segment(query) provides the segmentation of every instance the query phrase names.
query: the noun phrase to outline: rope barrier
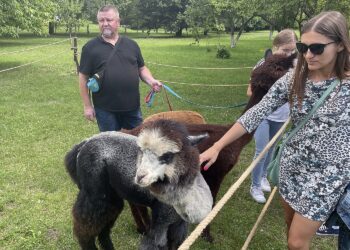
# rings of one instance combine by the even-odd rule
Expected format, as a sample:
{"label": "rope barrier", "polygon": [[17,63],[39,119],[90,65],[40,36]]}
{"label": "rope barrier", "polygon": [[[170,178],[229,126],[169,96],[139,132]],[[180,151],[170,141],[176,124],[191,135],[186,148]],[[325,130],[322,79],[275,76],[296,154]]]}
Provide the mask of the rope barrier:
{"label": "rope barrier", "polygon": [[195,83],[191,83],[175,82],[164,80],[160,80],[159,78],[159,81],[164,82],[175,84],[185,85],[194,86],[199,86],[216,87],[242,87],[244,86],[246,87],[250,84],[207,84]]}
{"label": "rope barrier", "polygon": [[277,190],[277,187],[274,187],[269,197],[260,214],[257,220],[247,238],[241,250],[247,250],[248,248],[248,246],[252,239],[255,234],[256,231],[260,223],[266,212],[272,201]]}
{"label": "rope barrier", "polygon": [[33,50],[39,48],[40,48],[51,45],[58,44],[64,42],[68,40],[70,40],[70,38],[62,40],[61,41],[55,42],[48,44],[41,45],[34,47],[26,49],[15,51],[0,53],[0,55],[12,54],[26,51]]}
{"label": "rope barrier", "polygon": [[188,69],[205,70],[234,70],[247,69],[251,69],[254,67],[245,67],[227,68],[218,68],[202,67],[198,67],[180,66],[174,65],[162,64],[146,61],[146,63],[155,65],[160,66],[176,68]]}
{"label": "rope barrier", "polygon": [[217,106],[207,105],[196,103],[192,101],[181,96],[171,89],[170,87],[163,83],[163,88],[171,94],[176,97],[181,101],[197,106],[201,107],[210,108],[218,109],[225,108],[235,108],[243,106],[247,104],[247,102],[242,102],[242,103],[225,106]]}
{"label": "rope barrier", "polygon": [[220,200],[214,207],[210,213],[202,220],[192,232],[188,238],[182,243],[178,250],[188,250],[189,248],[200,235],[207,226],[215,217],[221,209],[227,202],[232,196],[235,192],[249,175],[254,168],[261,159],[268,151],[275,142],[284,131],[290,121],[290,117],[284,124],[281,128],[269,142],[264,149],[258,156],[243,173],[238,180],[234,183]]}
{"label": "rope barrier", "polygon": [[20,65],[15,67],[9,68],[2,70],[0,70],[0,74],[1,73],[15,69],[27,66],[33,64],[37,63],[38,62],[43,61],[49,58],[55,57],[67,51],[61,51],[61,52],[54,55],[49,56],[43,59],[35,61]]}

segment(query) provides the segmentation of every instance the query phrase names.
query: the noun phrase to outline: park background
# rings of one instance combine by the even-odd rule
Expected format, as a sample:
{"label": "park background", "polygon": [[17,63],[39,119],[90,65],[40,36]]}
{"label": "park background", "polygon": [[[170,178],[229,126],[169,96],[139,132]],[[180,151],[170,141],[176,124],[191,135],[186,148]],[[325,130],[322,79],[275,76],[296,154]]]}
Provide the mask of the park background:
{"label": "park background", "polygon": [[[98,132],[97,125],[86,121],[83,116],[83,109],[79,93],[74,54],[73,37],[77,37],[77,59],[83,45],[98,34],[96,19],[97,8],[108,2],[95,0],[75,1],[64,0],[56,1],[33,0],[29,1],[12,0],[0,3],[0,85],[1,89],[0,104],[0,249],[79,249],[72,232],[71,208],[77,193],[77,188],[70,179],[63,166],[63,156],[73,145]],[[323,10],[336,9],[349,16],[350,1],[277,1],[177,0],[159,1],[147,0],[109,1],[119,7],[122,20],[121,34],[135,39],[140,46],[146,63],[156,78],[161,80],[185,99],[190,100],[191,104],[168,94],[174,110],[192,110],[201,113],[208,123],[231,124],[239,117],[244,107],[228,108],[247,101],[246,90],[252,66],[263,56],[265,49],[271,48],[271,40],[281,28],[294,28],[298,34],[303,21]],[[244,183],[212,222],[212,234],[215,240],[211,245],[199,238],[191,249],[240,249],[249,233],[262,207],[251,199],[249,193],[250,179]],[[282,211],[276,196],[248,249],[286,249],[285,229]],[[127,203],[125,209],[115,225],[112,236],[116,249],[137,249],[141,235],[137,234]],[[239,162],[226,177],[219,195],[219,199],[251,163],[254,152],[254,141],[242,150]],[[169,109],[163,93],[157,94],[152,107],[147,107],[143,100],[150,88],[141,83],[141,96],[143,117]],[[337,237],[315,237],[311,249],[336,249]]]}

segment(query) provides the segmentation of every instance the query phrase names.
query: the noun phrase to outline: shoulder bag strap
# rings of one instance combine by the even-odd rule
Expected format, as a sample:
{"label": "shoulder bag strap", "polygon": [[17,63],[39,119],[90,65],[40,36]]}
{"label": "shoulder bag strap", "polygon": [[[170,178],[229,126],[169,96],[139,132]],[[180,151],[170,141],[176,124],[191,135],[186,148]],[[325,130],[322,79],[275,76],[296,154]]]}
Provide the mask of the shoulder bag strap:
{"label": "shoulder bag strap", "polygon": [[292,130],[288,136],[283,142],[282,148],[284,146],[289,139],[295,135],[298,130],[306,124],[306,123],[311,117],[315,112],[321,105],[327,97],[333,90],[340,81],[338,80],[340,79],[337,79],[333,81],[333,82],[324,93],[321,97],[316,103],[311,110],[301,122],[299,122],[297,126]]}
{"label": "shoulder bag strap", "polygon": [[109,63],[110,61],[117,51],[118,46],[122,41],[123,38],[120,36],[109,56],[107,60],[106,61],[106,62],[101,70],[94,74],[97,78],[102,79],[104,76],[104,72],[106,68],[106,67]]}
{"label": "shoulder bag strap", "polygon": [[120,43],[122,42],[122,38],[124,37],[120,36],[115,44],[113,49],[106,62],[104,67],[106,67],[106,66],[110,61],[115,53],[117,52],[117,48],[118,48]]}

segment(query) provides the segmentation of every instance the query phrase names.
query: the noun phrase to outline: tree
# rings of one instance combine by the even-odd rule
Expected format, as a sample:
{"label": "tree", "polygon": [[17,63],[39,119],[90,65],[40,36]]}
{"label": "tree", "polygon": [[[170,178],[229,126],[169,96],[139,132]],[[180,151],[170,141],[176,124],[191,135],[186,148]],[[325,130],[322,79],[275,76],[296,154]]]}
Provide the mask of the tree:
{"label": "tree", "polygon": [[148,31],[152,29],[158,29],[162,27],[168,31],[174,31],[177,37],[182,35],[182,30],[187,27],[187,23],[185,22],[185,18],[184,13],[189,0],[138,0],[137,8],[142,17],[141,27],[147,29]]}
{"label": "tree", "polygon": [[51,0],[13,0],[9,1],[0,1],[0,35],[12,36],[13,37],[18,37],[21,30],[26,30],[34,33],[40,35],[47,33],[47,29],[49,21],[53,20],[55,10],[57,6],[55,2]]}
{"label": "tree", "polygon": [[257,8],[259,9],[257,15],[270,25],[270,40],[272,37],[273,31],[275,30],[279,31],[286,28],[294,28],[299,17],[304,18],[304,15],[300,16],[300,11],[302,7],[302,2],[305,0],[292,0],[288,1],[280,0],[267,0]]}
{"label": "tree", "polygon": [[[245,27],[256,15],[257,8],[257,4],[258,0],[211,0],[214,7],[216,11],[217,19],[224,24],[225,28],[229,30],[231,38],[230,48],[235,47],[238,40]],[[235,30],[239,30],[239,32],[235,40]]]}
{"label": "tree", "polygon": [[186,9],[184,13],[185,19],[186,22],[191,29],[197,43],[199,40],[201,31],[203,31],[204,35],[207,35],[208,31],[212,28],[215,27],[215,21],[214,8],[210,1],[211,0],[189,0],[189,4]]}
{"label": "tree", "polygon": [[76,33],[79,28],[85,21],[83,18],[82,10],[83,4],[83,0],[58,0],[57,2],[59,6],[59,7],[55,15],[58,21],[57,20],[58,25],[60,25],[66,27],[66,32],[73,33],[73,29]]}

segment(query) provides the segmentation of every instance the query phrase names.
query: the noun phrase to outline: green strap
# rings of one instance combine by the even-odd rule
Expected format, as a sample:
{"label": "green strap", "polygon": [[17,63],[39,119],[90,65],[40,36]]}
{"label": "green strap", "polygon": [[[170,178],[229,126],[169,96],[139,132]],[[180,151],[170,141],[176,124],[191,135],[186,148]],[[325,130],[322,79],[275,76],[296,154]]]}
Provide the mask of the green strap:
{"label": "green strap", "polygon": [[302,121],[298,123],[298,125],[293,129],[285,140],[283,140],[281,147],[283,148],[286,143],[291,137],[295,135],[298,130],[306,124],[306,123],[311,117],[315,112],[321,105],[330,93],[331,93],[338,83],[340,83],[339,79],[336,79],[328,88],[321,97],[316,103],[311,110]]}

